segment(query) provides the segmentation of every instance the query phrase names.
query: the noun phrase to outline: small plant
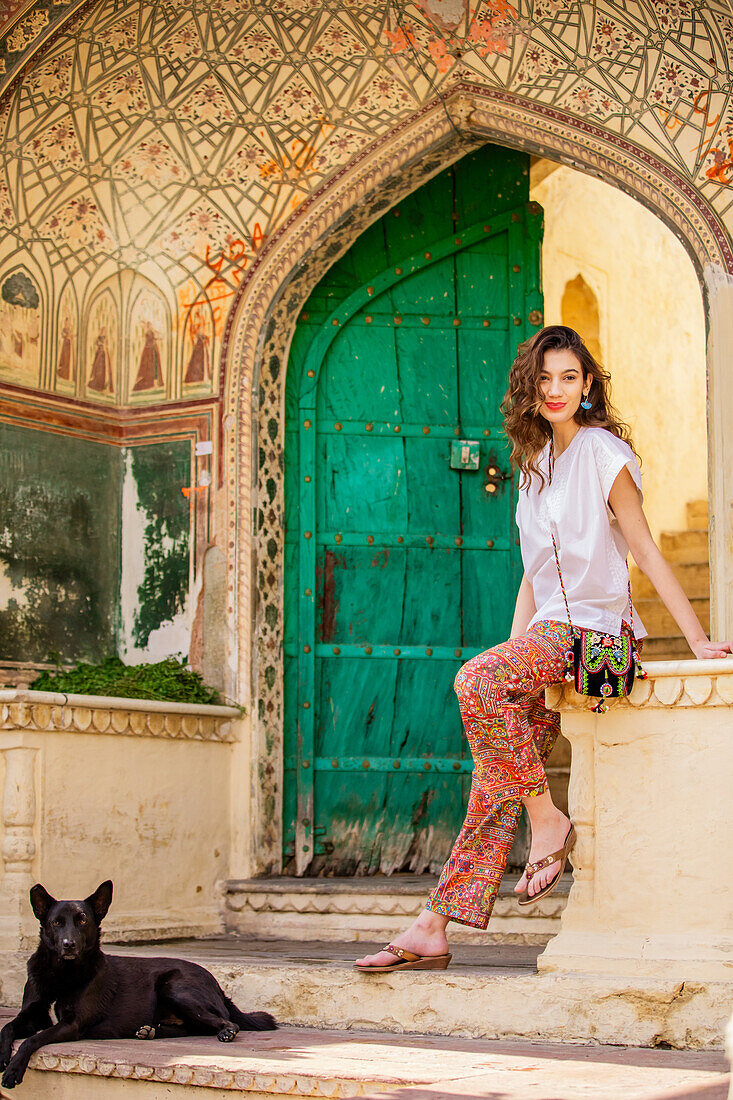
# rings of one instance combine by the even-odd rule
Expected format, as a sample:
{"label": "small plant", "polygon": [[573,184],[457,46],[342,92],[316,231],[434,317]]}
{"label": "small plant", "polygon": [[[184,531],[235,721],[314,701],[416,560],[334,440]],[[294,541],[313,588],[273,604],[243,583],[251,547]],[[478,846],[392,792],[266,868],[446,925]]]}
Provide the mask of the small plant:
{"label": "small plant", "polygon": [[219,702],[218,692],[204,683],[200,674],[190,669],[178,658],[170,657],[160,662],[126,666],[118,657],[113,656],[98,664],[79,663],[73,670],[41,673],[30,686],[32,690],[156,700],[160,701],[214,704]]}

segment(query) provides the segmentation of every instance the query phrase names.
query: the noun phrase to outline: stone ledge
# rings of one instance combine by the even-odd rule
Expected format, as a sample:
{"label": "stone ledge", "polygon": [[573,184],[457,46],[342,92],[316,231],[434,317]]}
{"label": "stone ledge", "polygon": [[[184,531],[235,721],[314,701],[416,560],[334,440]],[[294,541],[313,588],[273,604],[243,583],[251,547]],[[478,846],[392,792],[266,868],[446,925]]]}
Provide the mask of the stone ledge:
{"label": "stone ledge", "polygon": [[[399,875],[372,879],[299,879],[286,877],[267,879],[231,880],[222,884],[225,923],[229,931],[262,937],[265,925],[271,938],[355,942],[377,939],[390,939],[420,912],[436,880],[434,876]],[[529,909],[521,909],[512,891],[520,876],[512,874],[504,875],[488,931],[481,931],[454,923],[451,933],[452,942],[483,944],[545,944],[559,929],[561,915],[566,905],[572,877],[566,873],[555,892]]]}
{"label": "stone ledge", "polygon": [[[239,893],[277,895],[315,895],[322,897],[333,895],[347,895],[359,906],[365,903],[356,901],[359,895],[407,896],[423,898],[428,891],[433,888],[437,880],[435,875],[396,875],[389,876],[337,877],[329,878],[284,876],[229,880],[223,885],[226,895]],[[499,890],[499,896],[510,894],[520,876],[507,871],[502,878]],[[559,896],[568,896],[573,876],[565,872],[554,893]]]}
{"label": "stone ledge", "polygon": [[206,741],[230,743],[238,739],[230,723],[243,716],[237,708],[199,704],[172,703],[150,700],[17,690],[0,691],[0,731],[27,732],[64,732]]}
{"label": "stone ledge", "polygon": [[[709,660],[660,661],[643,663],[648,678],[636,680],[629,696],[610,701],[613,708],[666,707],[694,707],[705,706],[730,707],[733,703],[733,658]],[[546,701],[549,708],[564,710],[588,710],[597,703],[597,699],[576,693],[571,683],[561,683],[546,688]]]}
{"label": "stone ledge", "polygon": [[534,1041],[466,1040],[428,1036],[387,1035],[361,1029],[349,1032],[285,1028],[273,1033],[241,1033],[233,1044],[222,1046],[212,1037],[146,1042],[105,1040],[58,1044],[43,1049],[34,1056],[20,1092],[30,1100],[161,1100],[162,1095],[188,1100],[222,1100],[236,1090],[256,1100],[284,1096],[341,1097],[428,1097],[461,1100],[501,1096],[506,1100],[524,1100],[528,1097],[633,1095],[638,1100],[657,1100],[661,1096],[722,1096],[727,1083],[726,1061],[722,1053],[571,1046]]}

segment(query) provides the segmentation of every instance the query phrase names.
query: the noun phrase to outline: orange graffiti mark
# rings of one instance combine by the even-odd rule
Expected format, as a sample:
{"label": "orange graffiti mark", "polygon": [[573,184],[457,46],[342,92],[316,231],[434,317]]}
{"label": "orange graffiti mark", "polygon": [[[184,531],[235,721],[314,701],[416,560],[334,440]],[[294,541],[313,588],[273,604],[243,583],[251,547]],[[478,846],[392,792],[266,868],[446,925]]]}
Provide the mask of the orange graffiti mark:
{"label": "orange graffiti mark", "polygon": [[[695,98],[693,108],[695,113],[704,115],[706,129],[716,125],[720,118],[720,111],[712,121],[709,121],[710,100],[711,90],[707,89],[698,93]],[[705,99],[705,106],[700,108],[700,103],[703,98]]]}
{"label": "orange graffiti mark", "polygon": [[506,54],[508,50],[508,37],[506,25],[510,17],[516,18],[517,14],[516,10],[504,0],[494,0],[487,5],[487,10],[492,12],[492,17],[488,19],[472,20],[468,35],[468,42],[474,44],[479,55],[484,56],[488,53]]}
{"label": "orange graffiti mark", "polygon": [[733,170],[733,136],[729,135],[724,138],[721,132],[720,137],[728,148],[718,146],[712,150],[713,164],[707,169],[705,174],[707,178],[723,185],[729,185],[733,180],[731,174]]}
{"label": "orange graffiti mark", "polygon": [[265,163],[260,170],[261,178],[267,178],[277,175],[284,177],[296,177],[311,165],[317,153],[316,147],[309,142],[299,139],[291,143],[291,151],[284,156],[281,163],[273,159]]}
{"label": "orange graffiti mark", "polygon": [[516,19],[518,15],[517,10],[505,0],[490,0],[486,5],[486,10],[491,13],[494,18],[492,22],[497,18],[504,20],[511,18]]}
{"label": "orange graffiti mark", "polygon": [[264,242],[266,237],[262,230],[259,222],[255,222],[251,239],[252,243],[252,247],[254,251],[258,251]]}
{"label": "orange graffiti mark", "polygon": [[441,39],[432,39],[428,44],[428,49],[435,63],[437,69],[439,73],[447,72],[455,63],[455,58],[448,52],[445,40]]}
{"label": "orange graffiti mark", "polygon": [[392,44],[392,52],[396,54],[405,51],[411,47],[415,47],[417,43],[413,28],[411,24],[405,24],[404,27],[399,27],[394,31],[384,30],[385,35]]}
{"label": "orange graffiti mark", "polygon": [[233,298],[245,274],[252,253],[259,251],[267,238],[259,222],[255,222],[249,240],[249,250],[245,238],[229,238],[224,248],[212,250],[211,246],[207,245],[205,254],[201,261],[205,271],[211,273],[202,286],[190,278],[179,291],[179,311],[186,314],[185,330],[193,342],[199,333],[208,331],[211,324],[214,332],[219,337],[223,329],[226,312],[218,303],[227,302]]}
{"label": "orange graffiti mark", "polygon": [[667,109],[660,104],[658,104],[653,108],[660,113],[661,120],[666,129],[673,131],[679,126],[683,126],[683,123],[673,111]]}

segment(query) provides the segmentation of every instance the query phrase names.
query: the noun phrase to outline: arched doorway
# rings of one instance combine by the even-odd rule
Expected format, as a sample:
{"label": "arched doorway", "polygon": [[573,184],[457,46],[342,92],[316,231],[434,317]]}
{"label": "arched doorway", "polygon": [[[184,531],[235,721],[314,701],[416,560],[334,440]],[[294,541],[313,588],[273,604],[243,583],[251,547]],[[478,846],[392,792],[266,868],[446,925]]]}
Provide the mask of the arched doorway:
{"label": "arched doorway", "polygon": [[[243,699],[253,698],[253,728],[238,757],[241,775],[253,775],[247,822],[236,834],[232,866],[238,875],[269,874],[282,867],[283,680],[282,675],[284,542],[283,474],[284,442],[281,426],[286,364],[298,314],[319,279],[373,221],[456,159],[489,141],[529,151],[598,176],[632,195],[673,228],[693,258],[701,281],[705,270],[710,337],[708,347],[709,437],[711,453],[722,456],[711,469],[711,515],[726,491],[729,465],[725,426],[730,400],[726,387],[726,348],[733,336],[730,329],[733,259],[729,239],[715,212],[667,164],[596,125],[499,91],[463,89],[416,115],[363,156],[357,158],[297,211],[264,249],[242,287],[227,322],[222,370],[227,389],[222,418],[227,435],[221,473],[228,492],[226,526],[229,533],[228,589],[237,644],[231,667]],[[728,527],[725,513],[711,537],[711,596],[718,623],[726,622],[725,583],[729,566],[721,548]]]}
{"label": "arched doorway", "polygon": [[284,869],[338,874],[438,870],[462,820],[473,766],[464,741],[451,683],[462,661],[508,636],[522,568],[513,516],[516,500],[499,406],[516,344],[542,322],[539,274],[542,210],[529,202],[528,155],[486,145],[433,178],[364,232],[314,289],[299,317],[288,365],[286,399],[285,731],[284,762]]}

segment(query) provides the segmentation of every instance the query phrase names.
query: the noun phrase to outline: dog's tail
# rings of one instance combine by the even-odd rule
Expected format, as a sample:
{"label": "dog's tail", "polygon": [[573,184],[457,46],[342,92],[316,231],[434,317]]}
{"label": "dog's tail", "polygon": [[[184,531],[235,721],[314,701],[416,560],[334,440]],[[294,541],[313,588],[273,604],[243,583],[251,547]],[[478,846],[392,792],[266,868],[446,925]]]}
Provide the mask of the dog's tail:
{"label": "dog's tail", "polygon": [[244,1030],[272,1030],[277,1029],[278,1025],[272,1016],[266,1012],[243,1013],[230,999],[225,996],[224,999],[229,1015],[230,1020]]}

